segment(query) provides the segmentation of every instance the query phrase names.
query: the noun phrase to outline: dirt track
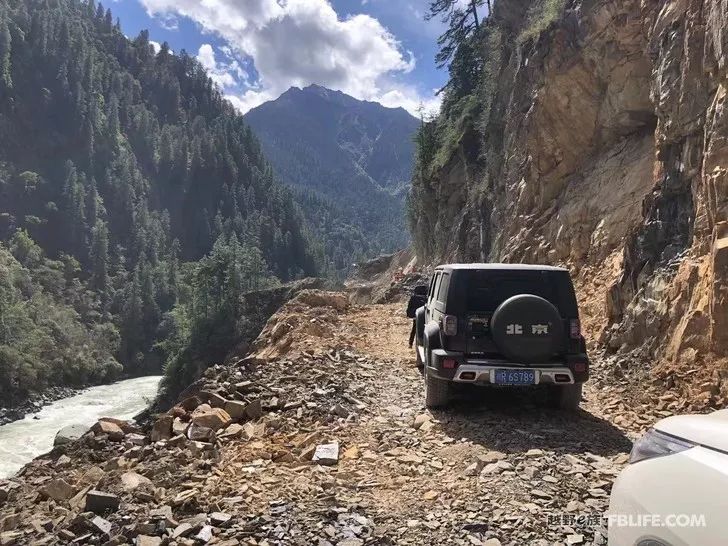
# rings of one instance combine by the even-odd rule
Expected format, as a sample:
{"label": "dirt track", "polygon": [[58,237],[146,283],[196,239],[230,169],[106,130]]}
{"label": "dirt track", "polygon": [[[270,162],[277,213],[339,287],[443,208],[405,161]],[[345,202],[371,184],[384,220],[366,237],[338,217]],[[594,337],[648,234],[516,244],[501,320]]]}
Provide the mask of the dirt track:
{"label": "dirt track", "polygon": [[[367,446],[379,455],[346,463],[383,486],[359,493],[370,505],[369,515],[391,530],[386,534],[398,544],[476,544],[492,539],[514,544],[590,543],[598,526],[593,519],[607,509],[609,486],[626,459],[631,443],[626,434],[603,418],[598,409],[609,402],[595,388],[586,389],[584,410],[574,415],[546,408],[537,394],[475,389],[463,392],[459,401],[449,411],[425,412],[422,381],[406,343],[410,326],[399,305],[357,307],[342,318],[354,328],[353,344],[357,352],[384,361],[362,391],[369,393],[366,412],[361,413],[355,426],[346,428],[346,443]],[[592,517],[584,525],[568,528],[549,521],[548,516],[562,514]],[[415,429],[415,418],[425,424]]]}

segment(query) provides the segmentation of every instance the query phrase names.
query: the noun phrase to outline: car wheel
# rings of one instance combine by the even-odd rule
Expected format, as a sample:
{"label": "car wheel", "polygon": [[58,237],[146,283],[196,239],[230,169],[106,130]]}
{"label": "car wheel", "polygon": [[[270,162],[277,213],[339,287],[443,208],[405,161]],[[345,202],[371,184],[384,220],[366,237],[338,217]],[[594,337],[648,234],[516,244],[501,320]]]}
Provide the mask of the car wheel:
{"label": "car wheel", "polygon": [[582,384],[574,384],[559,386],[549,386],[548,388],[549,402],[552,407],[565,410],[574,411],[578,409],[582,396]]}
{"label": "car wheel", "polygon": [[425,403],[427,408],[443,408],[450,404],[451,397],[451,386],[448,381],[444,381],[430,375],[426,366],[424,370],[425,388]]}

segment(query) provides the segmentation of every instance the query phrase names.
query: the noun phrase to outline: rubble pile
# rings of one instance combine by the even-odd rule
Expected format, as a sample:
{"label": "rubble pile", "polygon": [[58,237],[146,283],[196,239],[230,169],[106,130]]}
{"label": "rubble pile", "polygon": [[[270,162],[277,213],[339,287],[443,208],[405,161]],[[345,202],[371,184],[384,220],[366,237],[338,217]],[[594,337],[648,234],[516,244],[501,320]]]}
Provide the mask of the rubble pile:
{"label": "rubble pile", "polygon": [[332,347],[346,345],[347,337],[340,320],[340,314],[350,307],[349,299],[345,293],[316,290],[304,290],[298,294],[270,318],[252,346],[252,354],[259,359],[269,359],[290,353],[296,354],[308,350],[316,350],[324,342]]}
{"label": "rubble pile", "polygon": [[416,259],[409,250],[404,250],[394,254],[383,255],[364,263],[358,265],[355,272],[346,282],[346,287],[353,302],[359,304],[382,304],[406,301],[416,286],[420,284],[429,284],[429,267],[424,269],[419,267]]}

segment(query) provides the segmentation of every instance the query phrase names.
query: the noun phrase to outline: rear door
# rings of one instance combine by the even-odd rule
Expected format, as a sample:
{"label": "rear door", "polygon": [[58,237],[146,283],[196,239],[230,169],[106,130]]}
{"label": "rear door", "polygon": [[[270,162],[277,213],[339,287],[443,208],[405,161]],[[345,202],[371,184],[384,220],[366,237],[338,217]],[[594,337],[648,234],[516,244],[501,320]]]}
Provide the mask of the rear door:
{"label": "rear door", "polygon": [[465,308],[462,316],[466,317],[467,344],[465,353],[497,356],[498,350],[490,335],[490,318],[501,303],[513,296],[521,294],[533,294],[548,300],[558,307],[559,298],[558,285],[547,272],[512,270],[472,270],[464,272],[464,281],[457,283],[459,288],[465,292],[460,300],[464,302]]}

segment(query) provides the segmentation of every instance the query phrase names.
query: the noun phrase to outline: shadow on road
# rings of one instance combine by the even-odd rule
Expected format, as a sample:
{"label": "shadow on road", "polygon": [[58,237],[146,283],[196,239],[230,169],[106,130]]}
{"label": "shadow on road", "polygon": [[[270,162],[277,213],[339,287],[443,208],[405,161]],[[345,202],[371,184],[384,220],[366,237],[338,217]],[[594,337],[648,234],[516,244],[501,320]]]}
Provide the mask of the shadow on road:
{"label": "shadow on road", "polygon": [[569,412],[548,408],[542,392],[512,390],[475,388],[463,390],[449,410],[433,412],[446,433],[455,439],[465,438],[490,450],[497,450],[509,453],[515,453],[537,448],[553,450],[557,452],[577,454],[588,452],[596,455],[609,456],[630,451],[632,444],[631,440],[620,430],[609,422],[586,411]]}

